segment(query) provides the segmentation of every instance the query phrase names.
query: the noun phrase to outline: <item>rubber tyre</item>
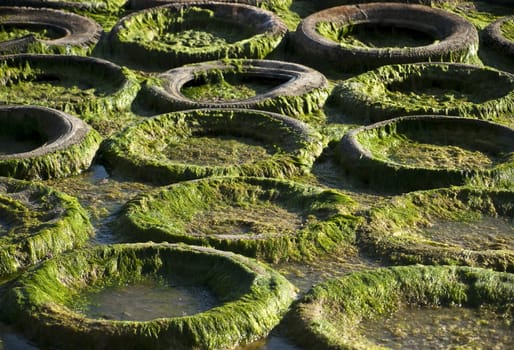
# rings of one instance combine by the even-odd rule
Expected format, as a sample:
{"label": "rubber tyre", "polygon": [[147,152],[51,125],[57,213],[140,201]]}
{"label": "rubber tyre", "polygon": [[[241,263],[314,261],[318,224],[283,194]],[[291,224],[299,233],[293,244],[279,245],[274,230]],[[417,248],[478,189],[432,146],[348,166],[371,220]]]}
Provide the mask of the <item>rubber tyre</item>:
{"label": "rubber tyre", "polygon": [[[316,65],[329,63],[338,70],[349,71],[360,71],[388,64],[433,61],[452,61],[465,62],[468,58],[477,54],[479,40],[477,31],[473,25],[457,15],[436,8],[420,5],[393,3],[371,3],[356,5],[340,6],[317,12],[303,19],[296,31],[294,37],[296,50],[299,55]],[[349,46],[344,46],[321,35],[316,29],[319,22],[331,22],[343,26],[366,24],[385,24],[418,30],[434,37],[439,41],[430,45],[408,48],[380,48]]]}
{"label": "rubber tyre", "polygon": [[[259,262],[234,254],[208,248],[182,245],[145,243],[105,246],[76,251],[48,261],[33,271],[22,276],[4,298],[1,313],[3,317],[23,329],[29,338],[33,338],[44,348],[97,350],[110,349],[178,349],[230,349],[266,336],[278,323],[295,296],[294,286],[276,272]],[[126,285],[144,276],[167,278],[176,276],[192,284],[204,285],[221,301],[221,305],[190,316],[157,318],[149,321],[124,321],[89,318],[68,308],[64,296],[73,296],[90,286],[106,287],[101,282],[113,282]]]}
{"label": "rubber tyre", "polygon": [[490,46],[502,54],[513,59],[514,59],[514,41],[507,39],[503,34],[501,30],[501,26],[508,21],[514,21],[514,16],[507,16],[499,19],[492,23],[484,29],[483,36],[484,40],[484,44]]}
{"label": "rubber tyre", "polygon": [[[248,5],[229,3],[203,2],[176,3],[138,11],[122,18],[112,29],[109,36],[110,49],[112,58],[133,65],[155,69],[167,69],[180,66],[185,64],[225,58],[263,58],[275,49],[280,43],[286,34],[287,28],[280,18],[272,12]],[[223,27],[229,27],[235,25],[245,25],[249,33],[245,40],[240,40],[224,45],[205,45],[200,47],[196,42],[193,47],[167,44],[163,47],[150,47],[146,45],[148,40],[134,40],[130,37],[126,38],[127,34],[132,26],[136,25],[143,28],[145,18],[152,22],[152,29],[159,29],[158,26],[168,26],[167,19],[173,19],[173,15],[185,13],[186,9],[196,8],[213,12],[213,17],[208,19],[209,23],[222,22]],[[160,40],[162,33],[158,32],[150,32],[147,28],[144,35],[154,35],[153,41]],[[201,24],[204,28],[206,19],[201,19]],[[182,18],[183,22],[187,29],[188,22]],[[156,24],[156,18],[162,21]],[[172,21],[172,25],[179,25]],[[160,29],[165,32],[169,29]],[[192,25],[198,24],[192,21]]]}
{"label": "rubber tyre", "polygon": [[[148,98],[151,105],[161,113],[180,110],[204,108],[241,108],[260,109],[292,116],[299,116],[312,113],[322,108],[329,93],[328,81],[322,74],[308,67],[299,64],[268,60],[249,60],[219,61],[205,62],[181,67],[170,70],[158,76],[161,80],[162,85],[149,87]],[[199,76],[207,76],[213,73],[217,75],[233,74],[251,78],[253,77],[270,79],[281,81],[280,84],[266,92],[247,99],[231,101],[209,102],[195,101],[185,96],[181,91],[185,85],[194,81]]]}

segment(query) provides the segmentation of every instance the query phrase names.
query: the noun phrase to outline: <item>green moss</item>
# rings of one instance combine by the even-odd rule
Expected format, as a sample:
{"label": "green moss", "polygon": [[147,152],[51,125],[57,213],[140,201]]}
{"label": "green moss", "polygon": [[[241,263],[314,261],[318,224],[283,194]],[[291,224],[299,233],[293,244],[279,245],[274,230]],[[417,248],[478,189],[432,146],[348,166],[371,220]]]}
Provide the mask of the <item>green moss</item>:
{"label": "green moss", "polygon": [[[114,172],[147,181],[163,184],[209,176],[232,175],[244,175],[274,177],[286,177],[308,170],[321,150],[321,136],[306,126],[289,118],[261,111],[229,109],[201,110],[164,114],[137,124],[110,138],[102,146],[103,158]],[[191,138],[212,138],[222,136],[233,140],[241,137],[249,138],[274,151],[265,158],[228,164],[201,165],[186,158],[179,157],[172,148],[175,144],[181,144]],[[196,151],[210,153],[208,159],[215,159],[216,150],[203,150],[197,148],[189,154],[194,156]],[[174,155],[175,160],[167,156],[171,151]],[[193,146],[201,146],[197,141]],[[179,147],[182,151],[184,146]]]}
{"label": "green moss", "polygon": [[[497,239],[492,228],[486,229],[492,234],[488,236],[482,231],[481,240],[480,247],[473,246],[472,242],[466,243],[466,235],[471,233],[460,232],[461,237],[457,237],[459,231],[446,232],[444,227],[451,228],[453,222],[476,223],[490,217],[512,220],[513,214],[512,201],[513,191],[503,190],[483,190],[467,187],[457,188],[415,192],[394,199],[390,202],[369,211],[367,224],[363,226],[360,236],[360,243],[371,254],[376,255],[396,264],[411,264],[415,263],[432,264],[452,264],[487,267],[503,271],[514,272],[514,263],[513,242],[505,236],[508,232],[499,232]],[[436,229],[450,235],[446,241],[442,232],[435,235],[428,229],[436,224]],[[507,220],[505,228],[510,226]],[[468,225],[467,230],[473,229]]]}
{"label": "green moss", "polygon": [[378,269],[353,273],[337,279],[333,279],[316,286],[295,305],[289,321],[292,337],[308,349],[384,349],[362,335],[358,326],[370,320],[380,320],[395,312],[404,304],[421,307],[461,305],[470,308],[477,308],[482,305],[490,308],[500,315],[505,312],[512,318],[511,312],[514,300],[513,279],[511,274],[494,272],[483,269],[459,267],[432,267],[415,266]]}
{"label": "green moss", "polygon": [[35,29],[30,28],[25,28],[22,26],[14,26],[0,25],[0,41],[6,41],[15,39],[20,38],[24,36],[31,35],[35,36],[38,39],[47,40],[53,38],[55,38],[55,34],[52,34],[52,31],[45,28]]}
{"label": "green moss", "polygon": [[101,124],[103,120],[114,112],[118,113],[129,108],[139,88],[139,85],[130,71],[114,66],[104,66],[104,62],[75,56],[25,55],[14,55],[12,56],[4,56],[0,63],[0,102],[11,104],[26,104],[39,105],[54,108],[76,115],[95,126]]}
{"label": "green moss", "polygon": [[343,108],[343,112],[367,120],[377,121],[405,115],[426,114],[452,115],[492,120],[511,126],[514,125],[510,116],[514,111],[514,78],[508,74],[488,68],[456,64],[405,64],[384,66],[377,69],[357,76],[344,81],[335,88],[331,97],[331,101]]}
{"label": "green moss", "polygon": [[434,6],[459,15],[465,18],[479,29],[482,30],[488,25],[506,14],[511,12],[511,9],[507,6],[503,6],[492,3],[486,0],[480,1],[443,1],[433,4]]}
{"label": "green moss", "polygon": [[510,19],[502,23],[501,27],[500,28],[502,34],[507,40],[512,41],[514,42],[514,19]]}
{"label": "green moss", "polygon": [[[109,246],[79,251],[48,261],[38,269],[24,275],[5,297],[1,316],[29,332],[36,330],[35,334],[40,345],[50,345],[61,347],[77,346],[83,349],[125,349],[129,343],[140,349],[187,349],[196,348],[225,349],[257,339],[265,335],[276,325],[294,297],[293,286],[274,271],[255,261],[236,255],[203,248],[161,244],[134,244]],[[219,299],[224,301],[223,305],[195,315],[169,318],[160,318],[148,321],[116,321],[89,319],[70,310],[67,306],[82,290],[95,286],[103,289],[105,284],[132,282],[150,276],[167,277],[178,276],[190,283],[206,285]],[[58,331],[59,337],[50,336]]]}
{"label": "green moss", "polygon": [[85,212],[76,199],[41,185],[1,178],[0,183],[1,192],[0,197],[0,211],[2,218],[0,228],[0,275],[5,276],[39,262],[55,254],[83,245],[92,234],[92,228]]}
{"label": "green moss", "polygon": [[355,238],[353,233],[359,220],[350,214],[355,204],[350,198],[337,192],[299,184],[287,181],[258,178],[239,178],[219,178],[181,183],[153,191],[139,196],[124,207],[118,225],[118,232],[128,232],[137,240],[147,240],[177,242],[206,245],[272,261],[287,260],[308,260],[316,256],[346,249],[350,251]]}

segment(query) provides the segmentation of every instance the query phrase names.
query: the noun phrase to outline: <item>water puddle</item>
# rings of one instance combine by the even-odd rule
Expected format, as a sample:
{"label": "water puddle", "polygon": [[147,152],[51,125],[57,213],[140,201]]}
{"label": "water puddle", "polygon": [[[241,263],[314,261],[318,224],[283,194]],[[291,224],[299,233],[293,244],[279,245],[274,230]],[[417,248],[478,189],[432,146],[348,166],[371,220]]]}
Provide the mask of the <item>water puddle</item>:
{"label": "water puddle", "polygon": [[99,291],[91,292],[81,295],[78,302],[72,306],[74,310],[94,319],[101,319],[131,321],[147,321],[157,318],[186,316],[196,314],[211,309],[219,304],[214,295],[205,287],[197,285],[188,285],[179,281],[168,281],[147,278],[141,281],[120,286],[114,286],[103,288]]}
{"label": "water puddle", "polygon": [[475,309],[460,307],[424,307],[406,306],[388,317],[362,322],[359,326],[359,330],[365,337],[378,345],[393,349],[419,349],[421,345],[423,349],[455,349],[459,348],[474,349],[509,349],[514,343],[514,334],[512,330],[512,317],[507,314],[501,315],[486,307]]}
{"label": "water puddle", "polygon": [[0,322],[0,350],[38,350],[38,348],[34,346],[26,339],[23,336],[19,335],[6,325]]}
{"label": "water puddle", "polygon": [[91,221],[95,229],[95,236],[91,238],[90,244],[94,245],[103,244],[123,243],[131,240],[122,233],[116,232],[113,228],[113,222],[117,218],[119,211],[126,202],[134,197],[141,192],[150,190],[152,187],[148,185],[139,183],[118,181],[117,179],[111,178],[104,167],[95,163],[89,170],[77,176],[68,178],[52,180],[47,182],[48,185],[60,191],[77,198],[82,206],[89,212]]}
{"label": "water puddle", "polygon": [[329,279],[339,277],[351,272],[355,272],[380,267],[380,262],[371,259],[360,255],[353,251],[340,252],[331,256],[323,257],[319,257],[315,260],[307,262],[287,262],[270,265],[271,267],[278,271],[299,289],[299,295],[307,292],[315,285]]}
{"label": "water puddle", "polygon": [[514,220],[509,218],[484,216],[478,221],[465,222],[453,221],[438,221],[423,231],[423,235],[434,241],[454,245],[471,250],[484,250],[491,249],[498,250],[503,249],[514,250]]}

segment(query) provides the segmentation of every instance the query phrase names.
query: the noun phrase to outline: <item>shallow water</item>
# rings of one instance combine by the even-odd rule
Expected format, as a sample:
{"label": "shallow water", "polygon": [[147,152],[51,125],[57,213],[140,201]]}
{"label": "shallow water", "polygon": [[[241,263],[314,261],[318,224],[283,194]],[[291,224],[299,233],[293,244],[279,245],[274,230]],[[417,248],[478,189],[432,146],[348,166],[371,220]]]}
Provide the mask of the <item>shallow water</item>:
{"label": "shallow water", "polygon": [[423,231],[423,235],[435,241],[455,245],[465,249],[476,250],[484,250],[491,249],[495,250],[504,249],[514,249],[514,220],[510,218],[484,216],[478,221],[463,222],[457,221],[438,221]]}
{"label": "shallow water", "polygon": [[90,318],[97,319],[146,321],[163,317],[178,317],[196,314],[211,309],[219,304],[215,296],[205,287],[197,285],[189,285],[178,282],[170,283],[148,279],[143,281],[126,285],[109,287],[90,293],[81,296],[80,302],[74,305],[74,309]]}
{"label": "shallow water", "polygon": [[512,316],[502,315],[487,308],[472,309],[454,306],[456,307],[405,307],[386,318],[381,318],[371,321],[364,321],[359,325],[359,329],[366,338],[381,346],[385,346],[392,349],[419,349],[421,343],[423,349],[453,349],[461,346],[467,349],[509,349],[514,343],[513,321]]}

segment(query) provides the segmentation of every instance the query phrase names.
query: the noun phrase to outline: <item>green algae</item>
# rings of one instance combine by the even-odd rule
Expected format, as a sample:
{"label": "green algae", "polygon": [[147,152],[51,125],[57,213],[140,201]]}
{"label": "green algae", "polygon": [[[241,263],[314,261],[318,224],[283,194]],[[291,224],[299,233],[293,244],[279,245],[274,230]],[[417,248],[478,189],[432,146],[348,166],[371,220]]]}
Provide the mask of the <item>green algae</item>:
{"label": "green algae", "polygon": [[175,143],[171,143],[162,151],[170,161],[189,163],[193,162],[201,166],[227,166],[234,164],[252,163],[267,157],[274,152],[273,147],[271,147],[247,137],[233,137],[229,136],[211,137],[196,137],[183,140],[179,140]]}
{"label": "green algae", "polygon": [[394,314],[404,305],[415,307],[449,307],[457,305],[476,310],[484,306],[500,317],[505,317],[507,322],[512,322],[513,292],[512,275],[483,269],[459,267],[433,267],[415,266],[407,267],[385,268],[353,273],[317,285],[294,306],[288,320],[292,339],[307,349],[381,349],[380,345],[365,336],[369,331],[363,332],[361,327],[365,327],[369,322],[380,322]]}
{"label": "green algae", "polygon": [[4,276],[9,275],[54,255],[83,245],[92,234],[92,228],[86,213],[75,198],[53,190],[42,185],[2,178],[1,180],[0,211],[2,215],[2,226],[0,238],[0,275]]}
{"label": "green algae", "polygon": [[[283,116],[261,111],[234,109],[206,109],[165,114],[140,122],[107,140],[101,147],[102,156],[109,168],[115,173],[159,184],[165,184],[208,176],[235,175],[243,175],[273,177],[286,177],[307,171],[321,151],[321,136],[305,125]],[[243,137],[254,139],[260,143],[272,146],[274,153],[264,158],[237,164],[206,166],[200,165],[195,162],[175,161],[169,159],[169,147],[191,138],[211,136]]]}
{"label": "green algae", "polygon": [[[512,191],[504,190],[481,190],[469,187],[415,192],[395,198],[388,203],[370,210],[368,214],[368,223],[361,228],[360,243],[367,252],[396,264],[453,264],[486,267],[504,271],[514,271],[513,237],[509,235],[508,222],[497,238],[491,229],[482,231],[481,246],[463,243],[469,233],[465,231],[452,229],[456,224],[467,223],[467,230],[488,218],[497,218],[509,221],[512,217]],[[441,230],[435,236],[431,230]],[[444,239],[444,234],[449,235],[448,240]]]}
{"label": "green algae", "polygon": [[514,19],[513,19],[503,22],[500,28],[502,34],[507,40],[512,41],[514,42]]}
{"label": "green algae", "polygon": [[128,232],[137,240],[145,239],[206,245],[272,261],[289,260],[308,260],[320,255],[343,250],[351,251],[354,240],[354,231],[359,219],[350,215],[354,204],[350,198],[335,191],[325,190],[288,181],[259,178],[233,178],[229,177],[179,183],[138,196],[124,207],[118,223],[120,232]]}
{"label": "green algae", "polygon": [[245,78],[244,76],[238,79],[237,75],[225,74],[216,74],[213,76],[204,78],[207,84],[197,84],[195,81],[183,87],[181,91],[184,95],[196,101],[209,102],[217,102],[226,101],[247,99],[266,92],[272,88],[280,84],[281,80],[265,79],[259,79],[259,77]]}
{"label": "green algae", "polygon": [[45,28],[36,29],[38,28],[32,28],[29,26],[10,26],[5,24],[0,26],[0,42],[20,38],[29,35],[34,35],[38,39],[46,40],[58,37],[58,34],[51,32],[53,31]]}
{"label": "green algae", "polygon": [[461,16],[465,18],[479,29],[481,30],[491,23],[509,13],[513,13],[512,9],[508,6],[502,6],[498,4],[491,4],[487,0],[483,1],[442,1],[433,5],[434,6]]}
{"label": "green algae", "polygon": [[246,30],[244,25],[237,25],[217,19],[212,10],[193,7],[189,7],[177,12],[172,11],[154,12],[149,12],[143,16],[138,16],[125,24],[130,30],[120,32],[119,36],[121,41],[136,42],[147,48],[154,48],[158,50],[168,50],[173,46],[176,50],[195,51],[200,51],[210,46],[223,46],[242,40],[252,34]]}
{"label": "green algae", "polygon": [[[141,349],[186,349],[197,348],[224,349],[255,340],[267,334],[279,321],[294,297],[294,287],[281,276],[264,265],[241,256],[205,248],[150,243],[146,244],[117,245],[77,251],[46,262],[38,269],[22,277],[4,297],[5,305],[11,306],[2,309],[1,316],[30,333],[35,329],[26,325],[37,323],[37,335],[39,345],[52,344],[59,347],[79,346],[84,349],[123,349],[128,342]],[[224,304],[201,313],[189,316],[153,319],[149,321],[113,321],[87,318],[70,310],[66,305],[82,290],[95,286],[99,288],[109,285],[139,280],[148,277],[165,277],[179,276],[189,282],[205,284]],[[58,330],[61,337],[47,336]]]}

